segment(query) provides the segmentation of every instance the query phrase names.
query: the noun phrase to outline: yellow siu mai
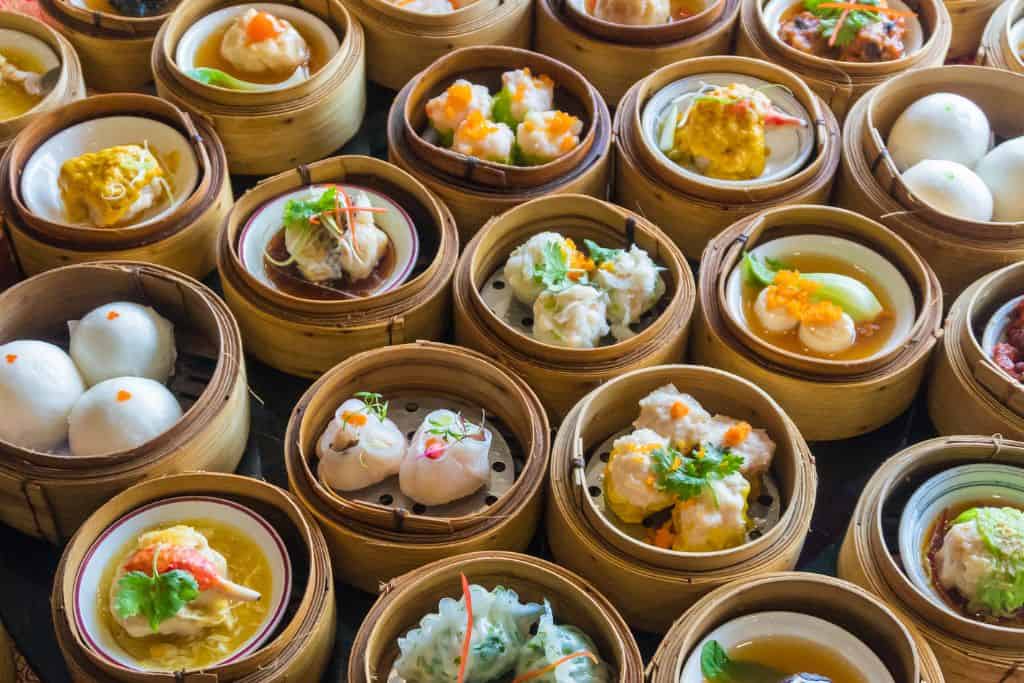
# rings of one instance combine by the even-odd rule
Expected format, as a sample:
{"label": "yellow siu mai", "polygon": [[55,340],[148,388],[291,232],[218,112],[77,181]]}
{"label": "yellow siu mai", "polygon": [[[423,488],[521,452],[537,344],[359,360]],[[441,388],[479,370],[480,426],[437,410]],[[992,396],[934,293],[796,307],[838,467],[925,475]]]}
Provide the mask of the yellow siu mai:
{"label": "yellow siu mai", "polygon": [[673,511],[672,518],[675,534],[672,549],[684,552],[714,552],[739,546],[746,542],[749,519],[747,514],[750,485],[746,478],[737,471],[721,478],[711,479],[700,495],[677,503]]}
{"label": "yellow siu mai", "polygon": [[656,486],[656,478],[653,467],[653,454],[667,446],[667,440],[650,429],[641,429],[615,440],[604,473],[604,491],[606,504],[618,518],[627,523],[640,523],[651,514],[670,508],[675,501],[675,496],[669,492],[659,490]]}

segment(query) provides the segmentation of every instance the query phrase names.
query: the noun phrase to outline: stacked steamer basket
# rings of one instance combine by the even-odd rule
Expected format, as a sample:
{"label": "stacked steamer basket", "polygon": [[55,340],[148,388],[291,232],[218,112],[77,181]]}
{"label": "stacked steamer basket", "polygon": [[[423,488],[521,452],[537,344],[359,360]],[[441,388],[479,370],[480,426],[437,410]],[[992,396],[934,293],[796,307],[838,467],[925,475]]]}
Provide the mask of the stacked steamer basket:
{"label": "stacked steamer basket", "polygon": [[980,2],[973,0],[946,0],[944,4],[951,18],[952,30],[951,40],[946,59],[964,60],[970,63],[975,63],[979,48],[983,43],[988,23],[1003,0],[987,0]]}
{"label": "stacked steamer basket", "polygon": [[[694,340],[694,357],[700,362],[733,372],[757,384],[780,402],[807,440],[839,440],[872,431],[891,421],[908,407],[920,386],[930,353],[940,333],[943,297],[933,272],[903,240],[881,225],[854,213],[830,207],[796,206],[770,209],[735,224],[711,242],[702,259],[700,287],[701,311]],[[785,262],[787,253],[834,254],[872,277],[880,300],[889,299],[878,320],[888,319],[892,325],[888,339],[858,357],[812,354],[755,331],[752,320],[761,319],[745,303],[745,252]],[[871,333],[857,332],[868,343]],[[840,404],[844,410],[831,409]]]}
{"label": "stacked steamer basket", "polygon": [[[539,400],[523,381],[473,351],[427,341],[366,352],[339,364],[316,382],[298,403],[287,428],[285,454],[291,491],[322,526],[340,579],[373,594],[383,582],[427,563],[473,551],[524,550],[534,535],[541,515],[541,488],[547,466],[550,441],[549,425]],[[331,452],[321,437],[332,421],[351,419],[340,406],[363,391],[380,395],[386,404],[386,415],[415,446],[435,431],[433,424],[441,419],[432,413],[443,408],[459,414],[463,429],[467,421],[490,432],[487,471],[482,474],[481,487],[455,500],[425,500],[423,485],[436,492],[453,484],[440,474],[431,482],[414,478],[412,489],[405,477],[387,477],[365,489],[347,492],[336,489],[344,483],[329,472]],[[416,460],[430,460],[432,456],[419,454]],[[449,473],[448,480],[464,475]]]}
{"label": "stacked steamer basket", "polygon": [[348,682],[353,683],[370,683],[394,676],[394,665],[400,653],[396,641],[418,625],[423,617],[438,610],[438,602],[447,597],[454,599],[461,598],[460,574],[470,582],[490,591],[499,586],[513,591],[519,600],[534,603],[549,602],[557,623],[574,625],[593,642],[594,654],[608,666],[608,676],[604,680],[625,683],[641,680],[643,673],[642,659],[635,640],[628,627],[611,603],[580,577],[554,564],[516,553],[475,553],[438,561],[389,581],[382,589],[382,595],[363,622],[354,642],[348,668]]}
{"label": "stacked steamer basket", "polygon": [[[193,473],[159,478],[136,485],[110,500],[93,514],[65,550],[58,568],[51,599],[53,621],[63,657],[75,681],[124,681],[130,683],[215,680],[243,683],[266,683],[285,680],[316,681],[325,673],[334,644],[336,621],[333,575],[322,532],[287,492],[258,480],[229,474]],[[102,620],[90,620],[88,601],[106,602],[97,596],[106,586],[89,585],[92,563],[116,562],[116,557],[105,552],[104,539],[132,517],[155,512],[153,525],[160,527],[184,521],[202,530],[204,519],[159,518],[160,505],[173,505],[176,499],[200,511],[211,504],[247,512],[277,540],[273,547],[286,556],[285,570],[279,575],[274,564],[271,597],[276,625],[263,631],[262,638],[240,653],[230,653],[227,661],[198,670],[149,671],[127,666],[118,658],[109,633],[104,637]],[[243,582],[254,565],[240,568],[229,566],[232,578]],[[282,592],[287,599],[276,600]]]}
{"label": "stacked steamer basket", "polygon": [[[688,60],[662,68],[635,85],[619,105],[615,118],[617,157],[615,191],[615,202],[648,218],[664,229],[689,259],[699,259],[707,243],[733,222],[771,206],[796,203],[809,204],[827,203],[840,156],[839,127],[834,115],[794,73],[768,62],[738,57],[708,57]],[[766,95],[783,99],[805,123],[806,137],[796,134],[806,150],[793,149],[793,157],[806,156],[786,173],[768,179],[715,181],[697,173],[685,171],[659,148],[659,118],[677,96],[700,87],[708,79],[721,86],[738,81],[760,87]],[[778,88],[767,88],[763,84],[774,84]]]}
{"label": "stacked steamer basket", "polygon": [[38,339],[60,344],[67,343],[68,325],[96,307],[121,300],[150,306],[173,323],[178,356],[169,387],[185,414],[164,433],[135,448],[96,455],[71,455],[65,446],[49,452],[32,450],[13,443],[0,443],[5,458],[0,471],[0,516],[7,525],[58,544],[70,537],[89,514],[115,494],[144,478],[191,470],[234,471],[245,449],[249,425],[249,407],[240,333],[230,312],[220,299],[201,284],[164,267],[127,262],[104,262],[63,267],[38,275],[7,290],[0,297],[5,316],[0,327],[0,338],[6,343],[16,339]]}
{"label": "stacked steamer basket", "polygon": [[[3,219],[22,269],[30,275],[68,264],[109,259],[123,259],[163,265],[199,279],[215,269],[217,234],[233,203],[224,150],[207,122],[189,117],[178,108],[156,97],[132,94],[94,96],[38,117],[12,143],[0,169],[0,180],[6,188],[2,199]],[[160,198],[152,209],[132,219],[100,228],[88,217],[73,221],[59,183],[58,171],[69,158],[120,145],[145,143],[165,165],[170,181],[169,198]]]}
{"label": "stacked steamer basket", "polygon": [[923,67],[943,65],[951,40],[952,28],[949,12],[941,0],[924,0],[906,5],[899,1],[889,6],[905,11],[912,11],[916,15],[909,20],[916,24],[914,46],[910,46],[910,34],[906,41],[908,49],[904,56],[886,61],[843,61],[822,57],[799,50],[782,41],[778,34],[782,21],[801,4],[799,0],[745,0],[742,7],[736,54],[767,60],[791,70],[804,80],[811,89],[823,98],[842,123],[854,103],[868,91],[902,73]]}
{"label": "stacked steamer basket", "polygon": [[1020,0],[1006,0],[991,16],[985,28],[979,53],[980,60],[984,65],[1024,74],[1024,3]]}
{"label": "stacked steamer basket", "polygon": [[[477,230],[492,217],[528,200],[546,195],[575,193],[606,197],[610,173],[611,121],[608,109],[597,90],[576,70],[541,54],[510,47],[471,47],[455,51],[439,59],[412,80],[395,98],[388,117],[388,147],[390,160],[410,173],[437,195],[450,209],[458,227],[461,242],[468,243]],[[526,166],[486,161],[454,152],[434,143],[425,108],[428,101],[441,93],[460,77],[495,90],[501,89],[501,73],[517,69],[529,69],[532,74],[551,78],[555,88],[554,106],[580,119],[583,126],[577,147],[557,159],[538,165]]]}
{"label": "stacked steamer basket", "polygon": [[365,110],[365,41],[362,28],[338,0],[305,0],[295,5],[257,4],[261,10],[285,14],[319,42],[316,49],[323,52],[324,63],[303,79],[290,79],[255,90],[242,90],[204,83],[189,75],[186,65],[195,63],[199,48],[218,35],[218,22],[231,22],[231,17],[216,12],[236,12],[235,5],[218,0],[205,0],[180,4],[163,25],[152,51],[152,66],[158,94],[166,100],[209,121],[224,145],[232,174],[268,175],[324,158],[344,145],[359,130]]}
{"label": "stacked steamer basket", "polygon": [[[754,581],[762,574],[793,569],[800,554],[813,512],[817,478],[810,451],[795,426],[771,398],[751,383],[719,370],[694,366],[663,366],[630,372],[602,385],[577,405],[561,425],[552,453],[546,524],[548,538],[557,562],[592,582],[621,612],[632,628],[661,633],[667,631],[675,619],[705,594],[733,580]],[[750,516],[758,521],[744,544],[710,552],[678,551],[645,542],[637,524],[624,526],[608,507],[605,464],[613,459],[613,438],[625,433],[641,399],[670,384],[676,390],[690,394],[710,413],[721,412],[765,431],[775,444],[774,458],[752,498]]]}
{"label": "stacked steamer basket", "polygon": [[[450,284],[458,254],[458,236],[449,212],[419,181],[389,163],[368,157],[345,156],[328,159],[264,180],[237,202],[220,237],[219,271],[227,302],[239,320],[249,354],[282,371],[305,377],[317,377],[340,361],[363,351],[419,339],[441,339],[449,327],[451,302]],[[360,296],[334,298],[331,291],[305,287],[300,290],[281,289],[281,281],[268,280],[269,265],[264,258],[267,231],[261,243],[258,228],[266,222],[273,231],[281,227],[281,200],[324,184],[367,190],[377,196],[377,203],[392,206],[401,228],[419,248],[409,248],[403,264],[395,263],[389,287]]]}
{"label": "stacked steamer basket", "polygon": [[[537,393],[552,419],[559,421],[587,393],[605,381],[633,369],[680,361],[684,356],[696,291],[689,265],[663,232],[642,218],[609,203],[579,195],[563,195],[533,200],[489,221],[466,248],[460,260],[454,284],[455,332],[459,344],[482,352],[522,377]],[[649,311],[632,323],[634,334],[620,339],[603,339],[597,347],[573,348],[539,340],[533,334],[536,309],[517,301],[505,267],[511,253],[532,237],[550,231],[561,234],[582,247],[587,239],[605,248],[628,249],[634,245],[646,251],[661,270],[666,291]]]}
{"label": "stacked steamer basket", "polygon": [[960,293],[980,276],[1024,257],[1024,223],[968,220],[932,208],[914,195],[903,180],[890,152],[890,133],[896,120],[908,107],[933,93],[951,93],[971,100],[983,111],[997,140],[1014,138],[1024,133],[1024,126],[1015,107],[1006,105],[1024,95],[1024,75],[991,68],[957,66],[922,70],[896,76],[861,100],[851,112],[844,127],[842,162],[838,179],[836,197],[839,205],[880,221],[910,243],[934,270],[939,279],[947,302],[952,303]]}
{"label": "stacked steamer basket", "polygon": [[700,0],[688,16],[656,24],[632,23],[619,23],[594,16],[595,3],[578,0],[541,0],[537,5],[537,25],[534,43],[535,49],[576,68],[594,84],[611,107],[616,106],[633,84],[657,68],[692,58],[729,53],[737,20],[740,13],[741,0]]}

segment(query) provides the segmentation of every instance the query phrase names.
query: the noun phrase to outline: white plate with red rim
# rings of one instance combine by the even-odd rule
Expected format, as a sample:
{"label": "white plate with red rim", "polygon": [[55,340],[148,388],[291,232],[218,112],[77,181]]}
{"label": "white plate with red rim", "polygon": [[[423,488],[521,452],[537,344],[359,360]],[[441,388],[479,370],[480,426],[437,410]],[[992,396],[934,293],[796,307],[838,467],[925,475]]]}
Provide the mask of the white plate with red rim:
{"label": "white plate with red rim", "polygon": [[[185,496],[154,502],[134,510],[113,523],[89,548],[76,576],[72,608],[76,626],[89,648],[111,664],[138,671],[145,671],[132,656],[119,646],[101,616],[100,607],[110,586],[103,586],[103,575],[112,563],[120,561],[122,553],[144,532],[188,520],[203,519],[232,527],[257,545],[267,559],[272,575],[271,595],[260,597],[270,602],[262,622],[251,637],[223,659],[209,666],[222,666],[239,660],[261,647],[281,622],[291,593],[292,573],[290,559],[283,541],[268,521],[247,507],[229,500],[206,496]],[[96,592],[103,591],[102,599]]]}

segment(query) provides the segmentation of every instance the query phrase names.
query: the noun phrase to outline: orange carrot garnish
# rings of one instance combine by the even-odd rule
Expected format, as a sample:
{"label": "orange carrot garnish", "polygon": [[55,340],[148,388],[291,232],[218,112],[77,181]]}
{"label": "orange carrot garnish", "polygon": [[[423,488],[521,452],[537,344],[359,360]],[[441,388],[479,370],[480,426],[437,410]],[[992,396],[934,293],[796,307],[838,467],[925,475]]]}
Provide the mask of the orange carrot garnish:
{"label": "orange carrot garnish", "polygon": [[[348,225],[351,232],[351,239],[354,253],[358,258],[359,254],[355,224],[355,211],[348,211],[346,214]],[[352,200],[342,187],[338,185],[338,189],[344,200],[346,208],[355,208]],[[340,212],[340,207],[338,204],[337,194],[336,196],[336,212]],[[340,214],[336,213],[336,218],[340,223]]]}
{"label": "orange carrot garnish", "polygon": [[588,651],[582,651],[567,655],[544,667],[521,675],[516,677],[512,683],[522,683],[542,676],[556,669],[563,664],[574,659],[585,657],[591,660],[596,665],[599,661],[595,655]]}
{"label": "orange carrot garnish", "polygon": [[128,391],[122,389],[117,392],[116,397],[117,402],[122,402],[120,403],[126,402],[132,398],[132,394]]}
{"label": "orange carrot garnish", "polygon": [[848,16],[850,11],[849,9],[844,9],[839,17],[830,37],[828,43],[829,48],[834,47],[843,24]]}
{"label": "orange carrot garnish", "polygon": [[915,12],[857,3],[845,2],[826,2],[818,5],[819,8],[828,9],[840,9],[852,11],[865,11],[876,12],[892,16],[915,16]]}
{"label": "orange carrot garnish", "polygon": [[463,683],[467,667],[474,619],[473,617],[471,593],[468,581],[464,574],[460,574],[461,578],[463,594],[466,603],[467,619],[467,627],[461,651],[460,666],[457,679],[457,683]]}

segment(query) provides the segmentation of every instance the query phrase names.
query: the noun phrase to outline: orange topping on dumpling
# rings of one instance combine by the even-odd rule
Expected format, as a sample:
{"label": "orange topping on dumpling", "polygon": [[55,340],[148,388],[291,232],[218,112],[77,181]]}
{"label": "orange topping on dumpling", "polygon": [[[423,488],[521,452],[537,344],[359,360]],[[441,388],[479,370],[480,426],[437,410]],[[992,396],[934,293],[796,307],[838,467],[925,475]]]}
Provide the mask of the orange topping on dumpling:
{"label": "orange topping on dumpling", "polygon": [[740,422],[732,426],[726,431],[723,437],[723,444],[728,447],[736,447],[743,443],[748,437],[752,428],[750,424],[746,422]]}
{"label": "orange topping on dumpling", "polygon": [[277,37],[282,31],[274,17],[266,12],[260,11],[255,14],[246,27],[246,38],[249,43],[259,43]]}
{"label": "orange topping on dumpling", "polygon": [[[799,271],[781,270],[776,275],[771,286],[767,287],[766,298],[766,304],[768,308],[783,308],[792,316],[806,322],[811,322],[803,317],[809,314],[827,317],[832,314],[823,309],[816,314],[811,313],[811,309],[817,306],[810,301],[812,294],[821,287],[819,283],[802,278]],[[839,308],[839,314],[843,313]]]}
{"label": "orange topping on dumpling", "polygon": [[821,301],[806,307],[802,312],[800,318],[803,323],[814,324],[830,324],[836,322],[842,317],[843,311],[841,307],[829,301]]}
{"label": "orange topping on dumpling", "polygon": [[123,390],[119,390],[116,395],[116,400],[121,403],[129,401],[132,397],[132,395],[129,391]]}
{"label": "orange topping on dumpling", "polygon": [[18,356],[16,355],[18,354],[7,354],[5,357],[6,362],[9,364],[13,364],[16,360]]}
{"label": "orange topping on dumpling", "polygon": [[670,413],[672,418],[676,420],[686,417],[690,411],[688,407],[682,401],[677,401],[672,404]]}
{"label": "orange topping on dumpling", "polygon": [[107,320],[112,321],[120,317],[120,314],[115,311],[112,310],[108,312],[106,316]]}
{"label": "orange topping on dumpling", "polygon": [[552,117],[548,120],[547,131],[554,136],[562,135],[571,131],[578,120],[576,117],[561,111],[556,111]]}
{"label": "orange topping on dumpling", "polygon": [[351,424],[357,426],[364,426],[367,422],[367,417],[364,413],[358,412],[345,411],[342,416],[344,424]]}
{"label": "orange topping on dumpling", "polygon": [[445,107],[445,113],[448,118],[455,118],[471,104],[473,94],[471,85],[467,83],[453,83],[446,91],[447,96]]}
{"label": "orange topping on dumpling", "polygon": [[499,130],[497,124],[487,120],[479,110],[472,110],[460,126],[460,137],[464,137],[471,140],[480,141]]}

